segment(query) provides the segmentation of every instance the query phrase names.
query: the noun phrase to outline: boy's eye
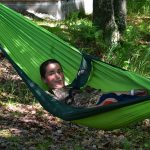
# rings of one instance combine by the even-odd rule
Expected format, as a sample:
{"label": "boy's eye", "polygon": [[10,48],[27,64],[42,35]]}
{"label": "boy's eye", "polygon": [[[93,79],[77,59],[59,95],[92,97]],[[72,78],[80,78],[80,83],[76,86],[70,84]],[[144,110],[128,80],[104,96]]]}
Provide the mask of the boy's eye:
{"label": "boy's eye", "polygon": [[56,74],[54,73],[56,72],[52,71],[47,74],[50,75]]}
{"label": "boy's eye", "polygon": [[53,75],[57,73],[59,74],[64,72],[63,71],[62,69],[55,71],[51,71],[47,74],[49,75]]}
{"label": "boy's eye", "polygon": [[61,69],[56,72],[58,73],[63,73],[63,70]]}

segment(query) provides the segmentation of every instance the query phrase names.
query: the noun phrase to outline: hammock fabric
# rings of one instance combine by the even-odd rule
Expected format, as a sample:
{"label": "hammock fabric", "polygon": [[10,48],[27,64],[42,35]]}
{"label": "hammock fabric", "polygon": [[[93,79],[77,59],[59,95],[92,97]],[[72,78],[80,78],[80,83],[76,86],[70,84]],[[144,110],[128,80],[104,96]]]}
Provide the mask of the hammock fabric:
{"label": "hammock fabric", "polygon": [[[61,62],[63,68],[65,73],[66,81],[69,84],[76,80],[76,76],[80,67],[80,70],[84,65],[80,66],[83,56],[78,50],[46,30],[40,27],[20,14],[12,10],[1,4],[0,5],[0,39],[1,49],[5,54],[7,58],[12,64],[24,81],[28,86],[42,106],[49,112],[54,115],[62,119],[86,126],[91,127],[109,130],[119,128],[127,125],[133,122],[147,118],[150,116],[150,96],[143,97],[130,101],[131,100],[126,101],[105,106],[90,108],[78,108],[67,105],[62,103],[51,97],[45,93],[46,86],[42,82],[40,78],[39,67],[41,63],[48,59],[52,58],[56,59]],[[150,80],[143,77],[139,75],[110,65],[94,58],[88,56],[87,59],[89,58],[91,67],[89,76],[85,78],[86,84],[81,82],[81,86],[85,86],[88,85],[96,89],[100,89],[104,92],[117,91],[127,91],[133,89],[147,89],[150,93]]]}

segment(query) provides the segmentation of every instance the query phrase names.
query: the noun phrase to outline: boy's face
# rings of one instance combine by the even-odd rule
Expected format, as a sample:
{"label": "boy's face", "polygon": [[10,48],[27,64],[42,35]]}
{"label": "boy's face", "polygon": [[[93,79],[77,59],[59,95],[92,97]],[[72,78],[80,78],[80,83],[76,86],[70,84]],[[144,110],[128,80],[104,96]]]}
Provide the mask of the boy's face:
{"label": "boy's face", "polygon": [[51,89],[58,89],[64,87],[64,76],[63,71],[61,67],[58,63],[50,63],[52,64],[48,64],[46,68],[46,72],[45,77],[43,80],[49,87]]}

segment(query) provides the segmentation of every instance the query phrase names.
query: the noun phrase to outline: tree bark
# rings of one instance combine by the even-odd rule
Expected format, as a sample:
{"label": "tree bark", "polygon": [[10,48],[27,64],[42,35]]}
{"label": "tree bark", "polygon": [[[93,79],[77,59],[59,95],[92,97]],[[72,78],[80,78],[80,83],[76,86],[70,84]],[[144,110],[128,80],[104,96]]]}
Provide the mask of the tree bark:
{"label": "tree bark", "polygon": [[98,29],[96,30],[101,30],[103,34],[103,38],[105,42],[107,45],[111,45],[118,42],[120,40],[120,36],[123,32],[125,30],[126,24],[126,18],[125,20],[126,12],[126,0],[93,0],[93,25]]}
{"label": "tree bark", "polygon": [[114,0],[114,9],[115,21],[118,27],[118,29],[121,35],[125,30],[126,28],[126,12],[127,14],[126,9],[126,0]]}

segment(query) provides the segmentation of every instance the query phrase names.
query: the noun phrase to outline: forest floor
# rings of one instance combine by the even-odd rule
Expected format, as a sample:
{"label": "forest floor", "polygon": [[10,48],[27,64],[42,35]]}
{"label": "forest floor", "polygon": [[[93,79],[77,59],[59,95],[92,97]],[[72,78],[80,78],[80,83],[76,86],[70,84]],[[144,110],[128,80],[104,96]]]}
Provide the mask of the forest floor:
{"label": "forest floor", "polygon": [[150,150],[150,119],[146,119],[140,122],[131,125],[125,128],[109,131],[107,131],[85,127],[67,122],[53,116],[45,111],[35,100],[33,96],[27,88],[24,82],[20,78],[15,71],[12,66],[5,58],[1,57],[0,60],[0,149],[3,150],[109,150],[114,149],[116,150],[133,149]]}

